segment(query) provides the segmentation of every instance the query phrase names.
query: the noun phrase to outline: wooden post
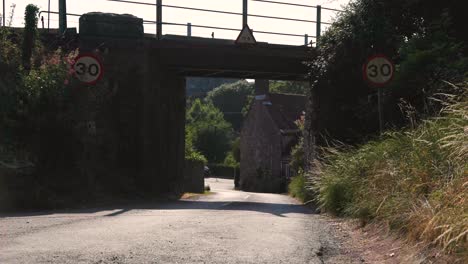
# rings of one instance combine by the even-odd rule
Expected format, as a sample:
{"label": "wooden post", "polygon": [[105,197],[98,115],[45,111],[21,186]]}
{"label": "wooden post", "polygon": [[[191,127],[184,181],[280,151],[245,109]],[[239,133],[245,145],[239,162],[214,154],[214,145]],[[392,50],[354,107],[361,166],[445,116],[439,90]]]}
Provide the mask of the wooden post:
{"label": "wooden post", "polygon": [[382,87],[378,87],[378,110],[379,122],[379,126],[380,134],[382,134],[384,130],[384,125],[383,108],[383,92]]}

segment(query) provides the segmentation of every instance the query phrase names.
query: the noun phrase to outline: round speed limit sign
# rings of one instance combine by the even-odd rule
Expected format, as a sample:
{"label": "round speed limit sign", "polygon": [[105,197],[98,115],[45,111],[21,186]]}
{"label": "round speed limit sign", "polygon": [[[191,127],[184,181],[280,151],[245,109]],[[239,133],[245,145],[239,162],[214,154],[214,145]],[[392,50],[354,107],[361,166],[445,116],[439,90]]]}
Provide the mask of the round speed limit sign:
{"label": "round speed limit sign", "polygon": [[95,55],[91,54],[81,54],[75,59],[75,63],[73,67],[74,68],[75,76],[81,81],[87,84],[94,84],[102,78],[103,72],[103,67],[100,61]]}
{"label": "round speed limit sign", "polygon": [[375,86],[382,86],[388,83],[392,80],[394,73],[394,64],[386,56],[382,55],[376,55],[369,58],[363,67],[363,74],[365,79],[370,83]]}

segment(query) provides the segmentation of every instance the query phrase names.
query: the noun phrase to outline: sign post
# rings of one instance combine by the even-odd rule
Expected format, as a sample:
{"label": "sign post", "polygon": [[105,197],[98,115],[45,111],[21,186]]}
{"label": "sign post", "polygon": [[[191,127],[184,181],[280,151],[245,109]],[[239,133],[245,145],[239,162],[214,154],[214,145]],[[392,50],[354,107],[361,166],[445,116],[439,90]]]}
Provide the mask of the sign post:
{"label": "sign post", "polygon": [[75,60],[75,64],[73,65],[73,69],[76,77],[82,82],[86,84],[91,85],[95,84],[102,78],[104,69],[102,64],[99,58],[92,54],[80,54]]}
{"label": "sign post", "polygon": [[5,0],[3,0],[3,6],[2,21],[2,26],[5,27],[6,27],[6,17],[5,10],[6,10],[5,3],[6,5]]}
{"label": "sign post", "polygon": [[383,103],[383,87],[389,83],[393,79],[395,67],[392,61],[384,55],[380,54],[370,57],[363,66],[363,78],[372,86],[378,88],[378,107],[379,123],[380,133],[382,133],[384,128]]}

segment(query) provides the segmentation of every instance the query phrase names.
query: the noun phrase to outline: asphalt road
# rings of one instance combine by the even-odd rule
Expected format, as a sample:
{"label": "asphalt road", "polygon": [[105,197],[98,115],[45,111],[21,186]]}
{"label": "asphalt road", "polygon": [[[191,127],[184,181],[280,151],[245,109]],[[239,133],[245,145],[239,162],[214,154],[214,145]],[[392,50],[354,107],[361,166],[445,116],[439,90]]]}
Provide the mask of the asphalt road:
{"label": "asphalt road", "polygon": [[106,208],[21,214],[0,215],[0,263],[301,263],[332,263],[327,260],[328,254],[333,254],[339,244],[333,236],[331,229],[323,217],[300,205],[293,199],[284,195],[241,192],[233,190],[232,180],[223,180],[207,179],[214,193],[185,200],[170,202],[161,202],[116,208]]}

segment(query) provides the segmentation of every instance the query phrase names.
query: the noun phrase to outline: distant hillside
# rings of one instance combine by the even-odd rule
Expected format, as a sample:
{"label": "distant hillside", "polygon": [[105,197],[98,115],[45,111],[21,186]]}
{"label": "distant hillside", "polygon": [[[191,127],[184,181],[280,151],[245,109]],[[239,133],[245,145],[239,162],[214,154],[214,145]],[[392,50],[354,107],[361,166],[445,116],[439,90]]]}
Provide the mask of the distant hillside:
{"label": "distant hillside", "polygon": [[232,83],[233,83],[239,80],[237,79],[215,78],[193,77],[189,77],[187,78],[186,87],[187,96],[194,97],[199,97],[197,98],[205,97],[207,94],[209,92],[215,88],[218,87],[223,84]]}

